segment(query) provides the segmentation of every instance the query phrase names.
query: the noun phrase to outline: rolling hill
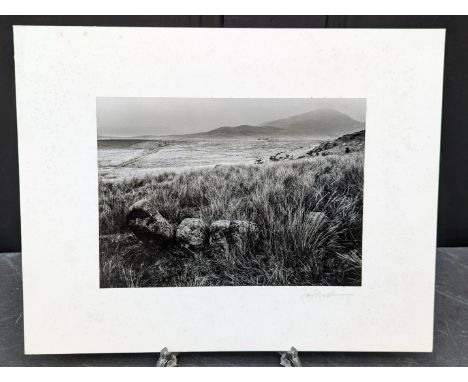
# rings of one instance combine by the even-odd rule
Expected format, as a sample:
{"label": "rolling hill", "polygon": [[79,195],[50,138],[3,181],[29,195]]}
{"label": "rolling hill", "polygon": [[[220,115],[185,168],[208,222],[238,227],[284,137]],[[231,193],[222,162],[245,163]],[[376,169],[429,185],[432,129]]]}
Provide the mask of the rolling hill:
{"label": "rolling hill", "polygon": [[278,127],[286,131],[292,135],[299,135],[325,137],[338,137],[342,135],[360,130],[364,127],[364,123],[357,121],[345,114],[336,110],[330,109],[318,109],[313,111],[276,120],[264,123],[264,126]]}
{"label": "rolling hill", "polygon": [[191,134],[187,134],[183,137],[199,137],[226,138],[233,137],[231,138],[246,137],[266,137],[285,136],[285,130],[277,127],[265,126],[243,125],[237,126],[226,126],[218,128],[206,132]]}
{"label": "rolling hill", "polygon": [[361,130],[365,127],[364,123],[355,120],[344,113],[331,109],[319,109],[305,113],[256,125],[224,126],[205,132],[183,135],[184,137],[205,138],[229,138],[252,137],[301,137],[334,138]]}

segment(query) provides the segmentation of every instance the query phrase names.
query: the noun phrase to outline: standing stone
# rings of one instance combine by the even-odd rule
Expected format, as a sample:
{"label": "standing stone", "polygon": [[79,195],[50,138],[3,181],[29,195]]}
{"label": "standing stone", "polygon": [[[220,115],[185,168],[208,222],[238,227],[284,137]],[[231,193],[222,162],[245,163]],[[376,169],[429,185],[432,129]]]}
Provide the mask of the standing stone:
{"label": "standing stone", "polygon": [[185,218],[178,227],[176,233],[176,238],[179,244],[184,247],[188,248],[197,249],[202,249],[207,241],[208,233],[208,227],[206,223],[201,219],[195,218]]}
{"label": "standing stone", "polygon": [[135,236],[145,244],[153,246],[163,246],[168,244],[174,240],[175,232],[174,228],[151,204],[147,199],[142,199],[131,206],[126,216],[126,223]]}
{"label": "standing stone", "polygon": [[259,232],[258,228],[256,224],[248,221],[239,220],[235,220],[230,222],[229,230],[228,241],[234,248],[242,250],[245,249],[245,246],[248,240],[255,242],[259,239]]}
{"label": "standing stone", "polygon": [[209,240],[210,248],[213,252],[220,253],[227,255],[229,254],[229,247],[228,242],[230,222],[229,220],[218,220],[211,223],[210,228],[210,233]]}

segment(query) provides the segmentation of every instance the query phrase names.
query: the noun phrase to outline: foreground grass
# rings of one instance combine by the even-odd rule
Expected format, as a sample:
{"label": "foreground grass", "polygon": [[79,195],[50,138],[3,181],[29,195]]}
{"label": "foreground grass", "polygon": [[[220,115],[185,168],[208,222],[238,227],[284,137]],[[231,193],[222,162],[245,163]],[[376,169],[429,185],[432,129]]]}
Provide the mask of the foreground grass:
{"label": "foreground grass", "polygon": [[[180,174],[170,173],[117,183],[99,183],[100,232],[100,269],[101,287],[203,286],[268,285],[361,285],[361,249],[363,194],[363,153],[354,153],[349,155],[320,157],[255,166],[222,166],[211,169],[194,170]],[[164,249],[164,254],[144,247],[125,227],[125,215],[129,206],[141,198],[148,198],[166,219],[173,223],[179,223],[186,217],[199,217],[209,224],[217,219],[248,220],[255,222],[261,228],[261,239],[234,255],[225,256],[207,251],[198,253],[176,247]],[[325,212],[328,221],[315,220],[311,212]]]}

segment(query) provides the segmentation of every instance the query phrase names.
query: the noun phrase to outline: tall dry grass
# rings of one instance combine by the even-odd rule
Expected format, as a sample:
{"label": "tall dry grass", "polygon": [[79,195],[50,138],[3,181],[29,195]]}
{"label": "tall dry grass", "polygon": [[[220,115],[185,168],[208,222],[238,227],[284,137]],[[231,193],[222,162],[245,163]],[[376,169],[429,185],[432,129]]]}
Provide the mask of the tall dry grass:
{"label": "tall dry grass", "polygon": [[[170,173],[117,183],[99,183],[101,287],[240,285],[361,285],[361,250],[363,195],[363,153],[355,153],[342,156],[329,156],[259,165],[222,166],[211,169],[194,170],[178,174]],[[164,253],[157,253],[141,245],[128,231],[125,225],[125,213],[130,205],[141,198],[148,198],[165,218],[176,225],[188,217],[199,217],[209,224],[217,219],[237,219],[254,221],[261,229],[261,238],[233,256],[224,256],[207,251],[196,253],[175,247],[166,249]],[[319,219],[311,212],[324,212],[328,219]]]}

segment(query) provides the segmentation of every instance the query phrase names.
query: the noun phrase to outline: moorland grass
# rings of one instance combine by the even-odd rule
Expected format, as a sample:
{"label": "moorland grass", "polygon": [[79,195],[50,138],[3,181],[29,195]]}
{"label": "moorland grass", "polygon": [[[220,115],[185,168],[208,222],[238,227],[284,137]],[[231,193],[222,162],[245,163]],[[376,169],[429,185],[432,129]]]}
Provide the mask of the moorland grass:
{"label": "moorland grass", "polygon": [[[99,182],[100,265],[101,287],[209,286],[271,285],[338,285],[355,286],[361,283],[361,251],[363,196],[363,153],[354,153],[341,156],[334,155],[258,165],[219,166],[215,168],[186,171],[178,174],[169,172],[159,175],[113,183]],[[161,253],[143,246],[129,231],[125,224],[125,214],[131,204],[142,198],[148,199],[170,223],[178,224],[186,217],[200,217],[207,223],[220,219],[236,219],[254,221],[261,230],[260,240],[247,245],[243,250],[229,256],[204,251],[196,252],[176,247],[167,248]],[[313,212],[325,212],[327,220],[317,219]]]}

